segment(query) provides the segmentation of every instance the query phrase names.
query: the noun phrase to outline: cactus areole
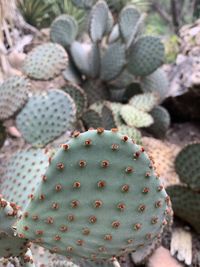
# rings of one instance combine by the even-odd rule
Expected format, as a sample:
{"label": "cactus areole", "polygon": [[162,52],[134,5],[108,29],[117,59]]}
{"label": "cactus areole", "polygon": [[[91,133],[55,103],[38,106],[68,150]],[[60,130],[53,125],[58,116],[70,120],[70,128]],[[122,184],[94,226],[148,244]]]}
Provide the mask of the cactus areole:
{"label": "cactus areole", "polygon": [[142,147],[136,145],[132,139],[119,133],[115,129],[108,131],[101,128],[81,133],[75,133],[72,139],[67,143],[62,145],[60,149],[51,160],[47,170],[38,189],[17,225],[18,234],[33,241],[55,253],[59,253],[72,259],[81,258],[95,260],[106,260],[114,256],[120,256],[147,246],[160,235],[165,224],[170,221],[171,208],[169,198],[154,171],[152,163]]}

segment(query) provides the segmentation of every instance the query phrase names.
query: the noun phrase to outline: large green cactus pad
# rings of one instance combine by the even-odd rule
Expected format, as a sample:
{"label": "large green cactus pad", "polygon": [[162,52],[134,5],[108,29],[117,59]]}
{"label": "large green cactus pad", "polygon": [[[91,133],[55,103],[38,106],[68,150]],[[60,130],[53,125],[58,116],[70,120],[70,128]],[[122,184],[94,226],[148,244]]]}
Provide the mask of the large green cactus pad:
{"label": "large green cactus pad", "polygon": [[63,70],[67,67],[68,63],[68,56],[66,52],[62,46],[58,44],[50,43],[47,43],[40,45],[33,49],[27,56],[24,62],[23,66],[23,70],[26,75],[34,79],[41,80],[47,80],[51,79],[60,74],[62,70]]}
{"label": "large green cactus pad", "polygon": [[51,26],[50,31],[50,37],[53,42],[58,43],[64,47],[67,47],[72,44],[72,43],[75,39],[78,32],[78,26],[76,20],[71,16],[67,15],[63,14],[65,15],[61,15],[54,20]]}
{"label": "large green cactus pad", "polygon": [[149,125],[153,124],[153,119],[151,115],[147,113],[137,109],[130,105],[123,105],[121,109],[120,114],[123,119],[128,126],[132,126],[138,128],[151,126]]}
{"label": "large green cactus pad", "polygon": [[18,76],[11,76],[11,77],[4,81],[0,86],[0,120],[4,120],[7,119],[20,109],[21,109],[28,99],[28,93],[30,88],[30,84],[28,80],[24,77]]}
{"label": "large green cactus pad", "polygon": [[22,111],[18,115],[16,121],[17,127],[21,132],[26,141],[30,143],[35,146],[43,146],[47,144],[66,131],[72,129],[74,123],[76,119],[76,111],[75,104],[73,100],[69,95],[64,92],[60,90],[53,89],[43,93],[42,95],[36,95],[30,98],[30,99]]}
{"label": "large green cactus pad", "polygon": [[42,149],[31,149],[18,152],[11,158],[6,167],[5,173],[1,180],[0,190],[3,196],[10,202],[14,202],[23,209],[24,209],[27,204],[30,200],[31,196],[35,191],[37,187],[41,180],[42,176],[45,172],[48,164],[48,157]]}
{"label": "large green cactus pad", "polygon": [[131,73],[138,76],[144,76],[148,75],[152,73],[159,67],[163,64],[164,60],[164,47],[159,38],[152,36],[146,36],[139,38],[137,42],[133,45],[130,48],[128,64],[128,68]]}
{"label": "large green cactus pad", "polygon": [[[23,217],[17,224],[17,232],[47,248],[54,252],[74,258],[103,259],[109,259],[114,255],[118,256],[147,245],[152,242],[163,229],[170,212],[170,201],[158,178],[154,173],[152,162],[142,148],[134,144],[131,139],[118,133],[114,130],[110,132],[100,128],[96,130],[90,130],[81,134],[77,133],[68,143],[64,144],[52,159],[44,179],[26,210]],[[40,200],[43,193],[44,199]]]}
{"label": "large green cactus pad", "polygon": [[101,79],[105,81],[109,81],[113,79],[119,75],[123,68],[126,62],[125,47],[124,45],[119,42],[117,42],[108,46],[102,58],[101,65]]}
{"label": "large green cactus pad", "polygon": [[200,191],[200,143],[193,143],[195,144],[190,144],[185,147],[178,155],[175,161],[175,165],[176,171],[178,174],[182,182],[188,184],[192,189]]}
{"label": "large green cactus pad", "polygon": [[200,196],[199,192],[196,192],[184,186],[179,185],[175,185],[167,188],[167,191],[171,198],[172,203],[172,207],[175,215],[179,217],[183,220],[187,222],[192,226],[193,226],[195,230],[199,233],[200,233]]}

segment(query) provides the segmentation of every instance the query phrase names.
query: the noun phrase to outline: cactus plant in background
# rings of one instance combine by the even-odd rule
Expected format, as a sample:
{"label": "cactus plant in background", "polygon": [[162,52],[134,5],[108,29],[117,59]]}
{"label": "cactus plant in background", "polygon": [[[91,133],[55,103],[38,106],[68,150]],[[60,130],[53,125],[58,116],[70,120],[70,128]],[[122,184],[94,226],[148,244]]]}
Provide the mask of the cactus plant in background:
{"label": "cactus plant in background", "polygon": [[174,213],[183,220],[190,224],[196,231],[198,233],[200,233],[200,209],[199,211],[200,203],[200,189],[199,185],[200,165],[199,157],[200,151],[200,143],[193,143],[195,144],[190,144],[181,150],[176,159],[175,164],[176,170],[179,176],[182,183],[185,184],[171,186],[167,188],[167,191],[171,197]]}
{"label": "cactus plant in background", "polygon": [[30,98],[27,104],[24,108],[18,115],[16,119],[16,123],[18,128],[22,133],[25,139],[28,142],[35,146],[44,146],[57,137],[58,137],[63,133],[68,130],[73,129],[73,125],[76,120],[76,109],[75,104],[72,98],[66,93],[57,89],[47,91],[40,95],[36,95]]}
{"label": "cactus plant in background", "polygon": [[100,128],[80,134],[76,133],[73,139],[66,143],[62,147],[51,160],[47,171],[43,177],[43,181],[24,212],[24,214],[17,224],[17,230],[18,234],[30,239],[56,253],[75,258],[84,258],[92,260],[110,259],[114,254],[119,256],[147,245],[154,240],[163,228],[169,218],[170,205],[168,197],[152,169],[152,163],[142,148],[134,144],[131,139],[114,131],[105,131]]}

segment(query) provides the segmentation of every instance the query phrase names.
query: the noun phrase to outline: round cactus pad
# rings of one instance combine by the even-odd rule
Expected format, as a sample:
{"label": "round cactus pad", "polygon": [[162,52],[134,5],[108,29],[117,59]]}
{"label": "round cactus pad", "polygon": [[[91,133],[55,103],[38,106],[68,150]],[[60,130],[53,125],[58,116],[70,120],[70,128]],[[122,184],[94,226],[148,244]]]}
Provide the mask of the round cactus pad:
{"label": "round cactus pad", "polygon": [[9,118],[10,117],[21,108],[26,102],[28,98],[28,92],[30,88],[30,84],[28,80],[28,79],[25,78],[20,76],[12,76],[3,82],[0,86],[0,120],[4,120]]}
{"label": "round cactus pad", "polygon": [[40,45],[35,48],[29,53],[24,62],[23,69],[24,73],[28,76],[34,79],[41,80],[47,80],[51,79],[60,74],[62,70],[63,70],[67,67],[68,63],[68,56],[65,50],[61,45],[52,43],[46,43],[41,45]]}
{"label": "round cactus pad", "polygon": [[121,135],[115,130],[109,131],[99,128],[95,130],[90,130],[81,134],[77,132],[71,140],[62,146],[52,159],[41,184],[21,219],[17,224],[17,232],[47,248],[53,252],[65,255],[71,258],[81,258],[98,260],[110,258],[114,255],[119,256],[147,245],[158,236],[169,218],[170,208],[170,201],[158,178],[154,173],[152,163],[143,149],[126,136]]}
{"label": "round cactus pad", "polygon": [[47,144],[66,131],[71,129],[73,124],[76,119],[76,109],[75,104],[71,97],[63,91],[54,89],[44,93],[41,95],[36,95],[30,98],[30,99],[22,111],[18,115],[16,121],[17,127],[21,132],[26,141],[30,143],[35,146],[43,146]]}

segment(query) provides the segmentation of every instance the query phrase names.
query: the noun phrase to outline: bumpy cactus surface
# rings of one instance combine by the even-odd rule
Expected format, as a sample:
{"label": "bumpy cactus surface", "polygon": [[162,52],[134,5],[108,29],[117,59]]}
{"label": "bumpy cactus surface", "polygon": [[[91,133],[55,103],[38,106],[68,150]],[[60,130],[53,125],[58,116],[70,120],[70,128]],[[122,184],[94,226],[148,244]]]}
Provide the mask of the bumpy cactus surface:
{"label": "bumpy cactus surface", "polygon": [[175,162],[176,171],[178,174],[182,182],[187,184],[194,190],[200,191],[200,143],[193,143],[195,144],[190,144],[185,147],[178,155]]}
{"label": "bumpy cactus surface", "polygon": [[3,196],[10,202],[14,202],[23,209],[27,204],[29,202],[32,195],[36,190],[41,180],[42,175],[44,174],[48,165],[48,157],[42,149],[28,149],[30,150],[20,151],[13,155],[8,164],[4,175],[1,180],[0,190]]}
{"label": "bumpy cactus surface", "polygon": [[36,95],[30,98],[28,102],[22,111],[18,115],[16,121],[18,129],[21,131],[26,141],[30,143],[35,146],[43,146],[47,144],[54,139],[59,136],[67,130],[72,130],[76,119],[76,109],[75,104],[73,100],[69,95],[64,92],[60,90],[55,89],[45,92],[41,95]]}
{"label": "bumpy cactus surface", "polygon": [[25,77],[17,76],[11,76],[11,77],[4,81],[0,86],[0,120],[4,120],[9,118],[14,115],[14,113],[21,109],[28,99],[28,93],[30,89],[30,85],[29,81]]}
{"label": "bumpy cactus surface", "polygon": [[58,44],[48,43],[46,43],[35,48],[28,54],[23,65],[23,69],[25,74],[30,77],[34,79],[41,80],[47,80],[51,79],[60,74],[62,70],[63,70],[67,67],[68,63],[68,56],[66,52],[62,46]]}
{"label": "bumpy cactus surface", "polygon": [[17,224],[17,230],[18,234],[34,241],[54,252],[65,255],[71,258],[108,259],[115,255],[122,255],[133,250],[137,250],[141,246],[145,246],[152,242],[162,230],[169,218],[170,208],[170,200],[159,180],[154,173],[152,163],[142,148],[134,144],[131,139],[114,131],[106,131],[100,128],[80,134],[75,133],[73,138],[61,148],[51,160],[46,173],[43,177],[43,181],[25,211],[22,218]]}

